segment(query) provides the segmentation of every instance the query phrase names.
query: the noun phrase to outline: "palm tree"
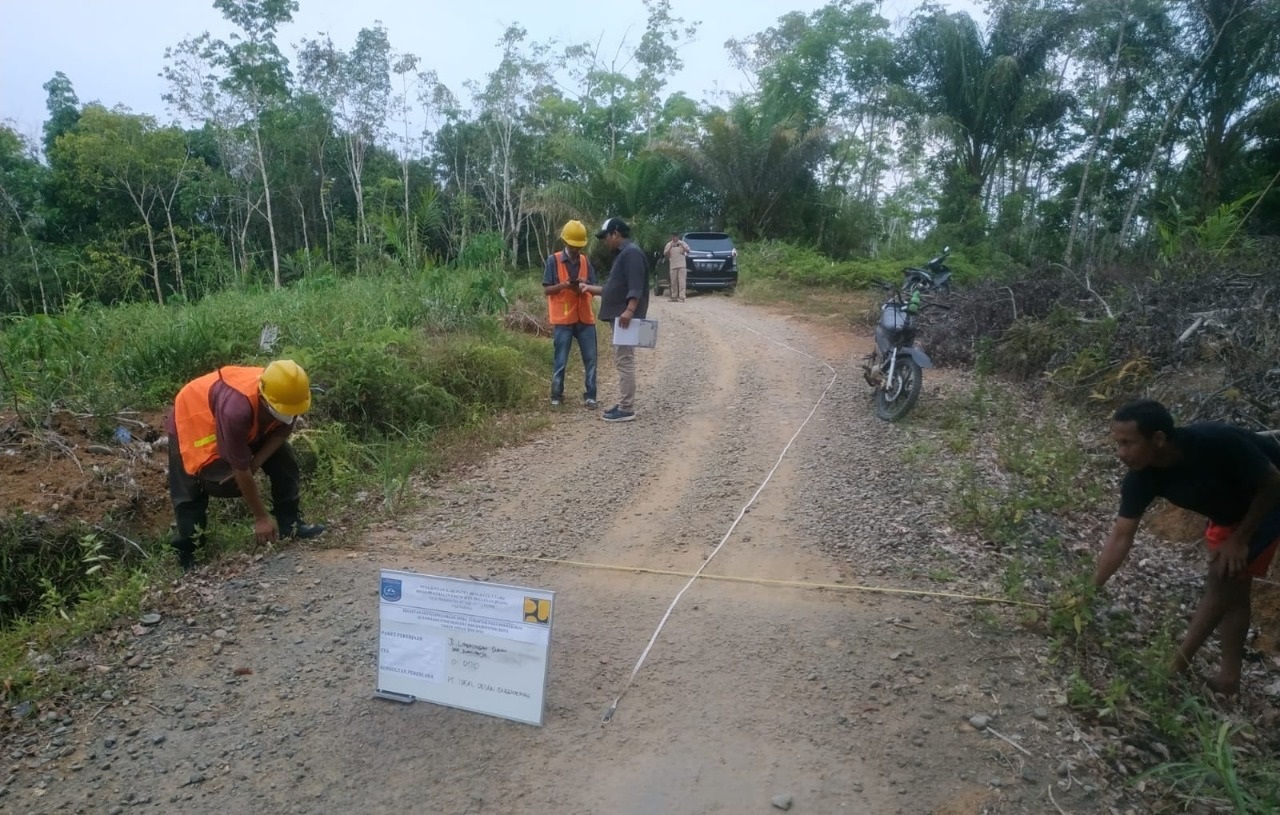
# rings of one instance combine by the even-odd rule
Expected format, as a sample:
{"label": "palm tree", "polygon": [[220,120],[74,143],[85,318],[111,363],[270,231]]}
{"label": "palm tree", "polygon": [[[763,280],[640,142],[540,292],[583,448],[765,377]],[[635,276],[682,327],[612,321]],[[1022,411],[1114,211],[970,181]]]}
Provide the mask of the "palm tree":
{"label": "palm tree", "polygon": [[828,143],[823,130],[799,126],[792,118],[772,122],[758,105],[739,98],[728,110],[714,110],[704,120],[702,134],[695,145],[668,144],[663,149],[678,159],[720,199],[720,220],[735,231],[742,240],[752,240],[774,233],[784,220],[785,203],[805,196],[814,188],[814,173],[818,164],[827,154]]}
{"label": "palm tree", "polygon": [[1208,215],[1221,204],[1224,174],[1248,147],[1249,139],[1280,114],[1280,68],[1280,40],[1276,37],[1280,22],[1280,6],[1261,0],[1206,0],[1198,6],[1201,15],[1197,45],[1206,55],[1203,76],[1190,95],[1191,114],[1196,124],[1196,156],[1199,176],[1196,180],[1201,214]]}
{"label": "palm tree", "polygon": [[645,149],[633,157],[618,155],[611,157],[607,147],[579,137],[567,136],[557,140],[554,151],[561,166],[559,179],[536,190],[532,195],[531,211],[541,214],[553,225],[569,218],[601,219],[613,215],[621,216],[642,229],[653,227],[655,235],[668,225],[675,226],[693,217],[687,170],[665,153]]}
{"label": "palm tree", "polygon": [[1060,118],[1066,107],[1048,91],[1048,59],[1065,29],[1065,17],[1058,11],[1004,5],[995,11],[986,38],[966,12],[949,14],[933,8],[914,18],[908,32],[904,71],[916,91],[920,108],[948,144],[944,152],[946,178],[938,216],[941,223],[980,225],[983,219],[979,202],[994,172],[1028,137],[1031,129],[1048,126],[1055,114]]}

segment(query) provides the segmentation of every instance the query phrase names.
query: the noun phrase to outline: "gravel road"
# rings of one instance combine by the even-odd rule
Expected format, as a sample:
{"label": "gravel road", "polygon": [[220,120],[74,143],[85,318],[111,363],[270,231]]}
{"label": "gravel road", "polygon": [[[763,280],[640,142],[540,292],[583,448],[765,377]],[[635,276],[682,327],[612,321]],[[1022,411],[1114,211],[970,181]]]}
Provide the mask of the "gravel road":
{"label": "gravel road", "polygon": [[[1046,644],[1015,626],[1016,613],[944,598],[866,592],[856,586],[929,591],[940,587],[913,576],[948,537],[936,492],[923,488],[896,453],[912,430],[875,420],[854,361],[869,340],[856,329],[823,329],[716,295],[655,304],[662,346],[639,354],[638,421],[611,426],[573,403],[558,409],[548,432],[420,487],[421,508],[330,549],[290,549],[258,560],[230,560],[184,579],[158,624],[123,630],[82,655],[97,678],[89,691],[8,734],[0,777],[0,810],[25,813],[107,812],[716,813],[972,813],[1105,811],[1113,793],[1073,765],[1072,726],[1045,674]],[[397,568],[557,591],[544,727],[529,726],[420,702],[409,706],[373,699],[379,568]],[[627,678],[687,578],[616,567],[693,572],[715,551],[704,573],[755,581],[697,580],[679,600],[632,683]],[[612,363],[602,364],[601,406],[613,403]],[[615,717],[605,725],[601,715],[621,693]],[[570,389],[582,374],[570,364]]]}

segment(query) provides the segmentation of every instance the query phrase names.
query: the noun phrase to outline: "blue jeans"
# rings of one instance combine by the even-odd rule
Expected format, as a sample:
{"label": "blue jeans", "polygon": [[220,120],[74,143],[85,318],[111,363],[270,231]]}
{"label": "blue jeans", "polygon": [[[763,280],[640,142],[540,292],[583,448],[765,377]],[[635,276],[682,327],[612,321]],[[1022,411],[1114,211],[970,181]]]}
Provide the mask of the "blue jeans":
{"label": "blue jeans", "polygon": [[553,333],[553,374],[551,390],[552,399],[563,399],[565,374],[572,342],[576,337],[581,355],[584,368],[584,400],[595,400],[597,385],[597,362],[598,358],[596,328],[594,324],[577,323],[572,325],[555,325]]}

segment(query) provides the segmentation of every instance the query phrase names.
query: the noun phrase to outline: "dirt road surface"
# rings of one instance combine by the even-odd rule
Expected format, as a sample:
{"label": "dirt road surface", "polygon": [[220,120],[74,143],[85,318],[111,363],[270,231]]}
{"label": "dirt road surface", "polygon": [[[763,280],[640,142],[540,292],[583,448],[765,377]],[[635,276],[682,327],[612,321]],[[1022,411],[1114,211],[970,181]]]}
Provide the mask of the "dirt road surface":
{"label": "dirt road surface", "polygon": [[[846,590],[855,585],[934,590],[906,567],[947,534],[937,509],[912,497],[912,477],[895,451],[910,430],[875,420],[854,361],[867,342],[864,329],[822,329],[713,295],[678,304],[656,300],[651,315],[661,320],[661,348],[639,352],[638,421],[610,426],[569,399],[546,434],[423,487],[421,510],[325,550],[295,548],[254,561],[233,560],[186,577],[158,625],[127,631],[94,655],[100,682],[8,745],[0,772],[0,808],[7,812],[370,813],[769,813],[946,813],[1107,811],[1105,784],[1070,772],[1071,728],[1045,677],[1045,642],[1022,633],[1009,614],[958,600]],[[379,571],[385,567],[555,590],[556,602],[544,727],[535,727],[421,702],[406,706],[374,698]],[[627,679],[686,578],[500,557],[515,556],[692,572],[723,542],[706,573],[814,584],[815,588],[699,580],[681,597],[631,685]],[[601,367],[600,405],[614,404],[612,365]],[[601,715],[625,691],[610,724]],[[582,376],[575,362],[569,373],[570,394]],[[986,731],[969,722],[987,716]]]}

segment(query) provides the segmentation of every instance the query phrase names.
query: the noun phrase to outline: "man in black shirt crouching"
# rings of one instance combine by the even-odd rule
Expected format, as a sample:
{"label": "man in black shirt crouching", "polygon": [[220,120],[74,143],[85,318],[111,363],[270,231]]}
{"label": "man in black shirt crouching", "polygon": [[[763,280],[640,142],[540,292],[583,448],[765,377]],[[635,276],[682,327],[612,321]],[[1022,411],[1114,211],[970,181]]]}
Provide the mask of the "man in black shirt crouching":
{"label": "man in black shirt crouching", "polygon": [[1119,459],[1130,469],[1122,484],[1120,511],[1095,565],[1094,584],[1101,588],[1127,558],[1143,513],[1157,496],[1183,508],[1209,517],[1205,537],[1210,553],[1205,589],[1172,665],[1175,672],[1186,672],[1195,653],[1214,630],[1220,631],[1222,661],[1218,675],[1207,683],[1214,692],[1234,697],[1239,691],[1244,646],[1251,615],[1252,578],[1265,576],[1280,543],[1280,444],[1232,425],[1204,422],[1176,428],[1168,410],[1157,401],[1139,400],[1125,405],[1113,415],[1112,432]]}

